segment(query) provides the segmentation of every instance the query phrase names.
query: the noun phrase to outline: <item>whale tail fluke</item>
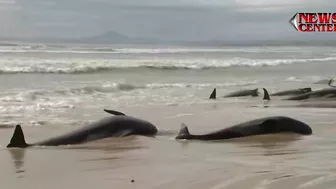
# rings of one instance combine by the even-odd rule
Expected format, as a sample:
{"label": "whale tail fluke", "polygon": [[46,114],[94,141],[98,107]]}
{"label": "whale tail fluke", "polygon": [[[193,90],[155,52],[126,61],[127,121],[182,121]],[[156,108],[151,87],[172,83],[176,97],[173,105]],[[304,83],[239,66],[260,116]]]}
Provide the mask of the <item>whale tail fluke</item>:
{"label": "whale tail fluke", "polygon": [[176,138],[177,139],[187,139],[191,136],[188,128],[186,124],[182,123],[181,126],[181,128]]}
{"label": "whale tail fluke", "polygon": [[118,116],[116,115],[124,115],[125,117],[125,114],[124,113],[113,110],[104,109],[105,112]]}
{"label": "whale tail fluke", "polygon": [[209,98],[210,99],[216,99],[216,89],[215,87],[211,94]]}
{"label": "whale tail fluke", "polygon": [[25,141],[25,137],[24,136],[23,131],[20,125],[16,125],[13,136],[12,137],[9,144],[8,143],[7,148],[23,148],[28,147],[28,145]]}
{"label": "whale tail fluke", "polygon": [[268,92],[265,88],[263,88],[264,94],[263,100],[271,100]]}
{"label": "whale tail fluke", "polygon": [[256,88],[252,90],[251,96],[255,97],[259,95],[259,93],[258,88]]}

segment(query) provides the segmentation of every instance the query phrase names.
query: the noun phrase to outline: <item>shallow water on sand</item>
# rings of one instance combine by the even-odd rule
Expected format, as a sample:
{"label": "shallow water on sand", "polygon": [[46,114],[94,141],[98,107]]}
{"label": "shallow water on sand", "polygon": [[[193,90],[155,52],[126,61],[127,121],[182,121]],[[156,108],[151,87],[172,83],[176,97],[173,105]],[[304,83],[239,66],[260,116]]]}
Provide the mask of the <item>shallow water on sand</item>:
{"label": "shallow water on sand", "polygon": [[[139,117],[149,120],[160,127],[161,131],[160,135],[155,138],[133,136],[120,139],[107,139],[76,146],[50,147],[35,147],[27,149],[6,149],[2,147],[0,153],[1,168],[0,177],[3,188],[121,188],[209,188],[213,189],[222,188],[320,188],[333,188],[336,182],[335,178],[336,164],[335,158],[336,152],[334,145],[336,141],[334,136],[336,132],[335,128],[334,109],[255,107],[251,107],[249,103],[234,105],[218,101],[205,104],[183,106],[159,107],[143,107]],[[309,136],[285,135],[269,135],[216,142],[182,141],[175,141],[174,138],[182,121],[188,125],[191,133],[202,133],[263,116],[273,115],[284,115],[299,119],[309,124],[313,130],[313,135]],[[75,128],[71,127],[33,127],[24,127],[27,141],[35,141],[62,133]],[[2,129],[0,139],[1,144],[7,144],[12,133],[13,129]],[[138,116],[139,110],[126,110],[130,114]]]}

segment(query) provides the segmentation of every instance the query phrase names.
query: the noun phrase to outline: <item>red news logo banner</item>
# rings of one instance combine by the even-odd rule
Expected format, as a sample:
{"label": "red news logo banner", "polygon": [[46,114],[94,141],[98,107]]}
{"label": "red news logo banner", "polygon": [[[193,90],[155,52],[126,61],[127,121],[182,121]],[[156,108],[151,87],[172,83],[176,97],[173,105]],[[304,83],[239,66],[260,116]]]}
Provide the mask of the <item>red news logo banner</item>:
{"label": "red news logo banner", "polygon": [[292,26],[298,31],[305,32],[336,32],[336,13],[296,13],[289,21]]}

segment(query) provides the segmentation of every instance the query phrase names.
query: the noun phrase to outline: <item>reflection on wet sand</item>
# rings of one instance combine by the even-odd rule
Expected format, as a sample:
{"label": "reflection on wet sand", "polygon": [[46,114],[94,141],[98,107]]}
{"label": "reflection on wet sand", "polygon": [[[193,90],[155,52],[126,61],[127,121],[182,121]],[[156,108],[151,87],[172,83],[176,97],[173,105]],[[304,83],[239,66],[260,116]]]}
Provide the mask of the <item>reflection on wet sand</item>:
{"label": "reflection on wet sand", "polygon": [[[300,139],[300,136],[296,135],[292,134],[294,135],[288,134],[290,135],[281,135],[267,136],[264,138],[263,136],[257,137],[255,138],[259,138],[259,139],[255,141],[251,141],[251,144],[246,144],[246,146],[251,147],[260,147],[264,149],[263,154],[263,156],[267,156],[286,155],[293,154],[302,153],[302,151],[296,148],[293,149],[292,144],[296,141]],[[275,138],[270,138],[273,137]]]}
{"label": "reflection on wet sand", "polygon": [[297,134],[287,133],[283,133],[285,134],[273,134],[256,136],[248,137],[245,139],[239,140],[235,140],[234,142],[242,146],[247,147],[260,148],[264,149],[263,154],[259,154],[265,156],[287,155],[292,154],[303,153],[306,151],[293,147],[293,144],[297,141],[301,140],[304,137]]}
{"label": "reflection on wet sand", "polygon": [[[24,166],[23,168],[24,164],[24,161],[26,149],[8,149],[8,151],[9,151],[14,164],[15,171],[17,174],[22,173],[26,172],[25,171]],[[20,175],[19,176],[20,178]]]}
{"label": "reflection on wet sand", "polygon": [[[242,147],[251,148],[249,147],[260,148],[265,149],[263,156],[282,155],[296,153],[300,153],[300,150],[294,149],[289,149],[287,148],[296,141],[302,139],[302,136],[297,134],[287,133],[283,133],[285,134],[273,134],[253,136],[238,138],[224,140],[206,141],[198,141],[196,142],[200,142],[211,145],[212,143],[216,144],[225,143],[229,143],[238,145]],[[180,140],[182,141],[178,141],[182,146],[183,148],[187,148],[189,143],[195,142],[196,141],[185,140]],[[238,152],[241,153],[246,153],[246,151],[242,152]],[[253,154],[248,154],[251,155]]]}
{"label": "reflection on wet sand", "polygon": [[133,162],[138,160],[137,156],[132,155],[134,151],[145,150],[149,147],[142,143],[142,141],[151,140],[153,139],[150,136],[149,138],[140,136],[128,136],[130,137],[116,138],[108,138],[84,144],[79,145],[67,146],[62,147],[62,149],[67,150],[81,150],[87,152],[87,151],[100,152],[93,156],[88,156],[82,157],[77,161],[85,164],[92,163],[96,165],[92,168],[85,168],[81,171],[98,171],[118,168],[124,166],[125,163],[131,164]]}
{"label": "reflection on wet sand", "polygon": [[[74,152],[78,153],[81,151],[86,153],[92,151],[90,152],[96,155],[90,156],[80,156],[77,162],[83,162],[85,165],[89,162],[93,162],[97,165],[97,162],[105,162],[102,168],[92,168],[91,170],[109,169],[116,166],[120,166],[118,160],[124,161],[134,161],[135,159],[131,155],[127,156],[128,152],[135,150],[147,149],[147,147],[140,142],[143,141],[138,139],[139,136],[128,136],[130,137],[118,138],[110,138],[99,140],[93,142],[77,145],[53,146],[49,147],[41,146],[35,146],[27,149],[15,148],[8,149],[14,164],[15,172],[18,174],[26,172],[26,168],[24,170],[25,154],[28,149],[32,152],[40,154],[37,151],[44,153],[48,153],[53,152],[58,153],[62,152],[65,156]],[[87,171],[91,169],[83,169],[83,171]],[[20,179],[24,175],[19,175]],[[139,138],[145,138],[144,136]]]}

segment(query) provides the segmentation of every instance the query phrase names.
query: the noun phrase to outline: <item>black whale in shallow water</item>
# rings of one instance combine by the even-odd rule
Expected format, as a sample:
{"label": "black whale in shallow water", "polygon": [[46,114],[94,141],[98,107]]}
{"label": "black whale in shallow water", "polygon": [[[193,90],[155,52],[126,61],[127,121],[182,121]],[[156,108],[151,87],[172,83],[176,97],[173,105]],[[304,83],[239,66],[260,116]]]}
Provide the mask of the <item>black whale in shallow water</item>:
{"label": "black whale in shallow water", "polygon": [[193,135],[189,133],[188,127],[184,124],[182,124],[181,129],[176,139],[197,140],[216,140],[229,139],[243,137],[258,135],[270,134],[281,133],[295,133],[305,135],[312,135],[312,129],[306,124],[302,122],[289,117],[281,116],[276,116],[272,117],[268,117],[252,120],[220,130],[206,134],[200,135]]}
{"label": "black whale in shallow water", "polygon": [[322,89],[310,92],[303,94],[290,97],[283,100],[302,100],[316,98],[336,98],[336,88],[326,88]]}
{"label": "black whale in shallow water", "polygon": [[336,86],[333,86],[332,83],[334,82],[334,78],[331,78],[328,83],[329,86],[333,88],[324,88],[319,90],[313,91],[299,95],[293,96],[289,98],[285,99],[286,100],[302,100],[316,98],[328,98],[328,99],[332,98],[336,98]]}
{"label": "black whale in shallow water", "polygon": [[[305,93],[300,95],[296,95],[283,99],[284,100],[298,100],[315,99],[335,99],[336,97],[336,88],[326,88],[318,90],[317,90]],[[263,87],[264,93],[264,100],[270,100],[270,98],[268,94],[268,91],[264,88]]]}
{"label": "black whale in shallow water", "polygon": [[[250,96],[254,97],[258,96],[258,88],[254,89],[247,89],[233,92],[228,94],[222,97],[228,98],[229,97],[235,97]],[[214,99],[218,98],[216,96],[216,89],[215,87],[213,91],[210,95],[209,99]]]}
{"label": "black whale in shallow water", "polygon": [[23,148],[31,146],[52,146],[67,145],[78,144],[92,141],[110,137],[122,137],[132,135],[154,136],[157,132],[157,128],[149,122],[141,119],[128,116],[120,112],[111,110],[104,110],[107,112],[117,116],[107,117],[98,121],[88,125],[82,128],[57,137],[51,138],[44,141],[39,142],[31,144],[27,144],[20,124],[16,126],[15,130],[10,142],[7,146],[7,148]]}
{"label": "black whale in shallow water", "polygon": [[297,89],[286,90],[278,92],[271,94],[269,95],[272,96],[280,96],[295,95],[299,95],[307,93],[312,91],[313,90],[309,87],[305,88],[301,88]]}
{"label": "black whale in shallow water", "polygon": [[330,81],[330,79],[323,79],[321,80],[317,81],[313,84],[328,84]]}

